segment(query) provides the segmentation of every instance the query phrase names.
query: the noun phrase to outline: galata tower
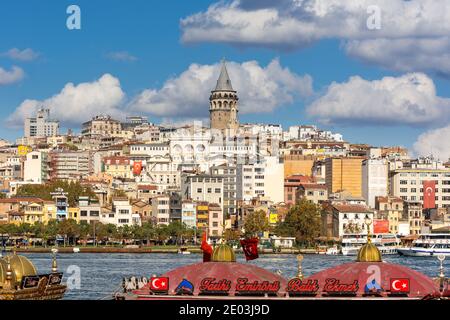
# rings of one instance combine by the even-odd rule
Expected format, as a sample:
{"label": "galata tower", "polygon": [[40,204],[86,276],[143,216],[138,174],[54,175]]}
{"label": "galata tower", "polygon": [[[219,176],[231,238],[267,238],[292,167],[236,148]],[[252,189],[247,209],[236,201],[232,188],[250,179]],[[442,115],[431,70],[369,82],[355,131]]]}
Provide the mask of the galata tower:
{"label": "galata tower", "polygon": [[239,127],[238,116],[238,97],[236,92],[233,88],[226,67],[225,61],[223,61],[220,75],[217,81],[216,88],[211,92],[210,101],[210,125],[212,129],[217,129],[221,130],[230,129],[236,129]]}

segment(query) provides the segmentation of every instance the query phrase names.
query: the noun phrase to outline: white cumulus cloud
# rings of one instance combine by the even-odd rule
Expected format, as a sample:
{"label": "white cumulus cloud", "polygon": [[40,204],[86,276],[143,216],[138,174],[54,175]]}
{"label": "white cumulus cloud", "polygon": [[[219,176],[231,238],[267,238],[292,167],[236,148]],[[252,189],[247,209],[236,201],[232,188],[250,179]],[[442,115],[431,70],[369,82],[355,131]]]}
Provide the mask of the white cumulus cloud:
{"label": "white cumulus cloud", "polygon": [[[340,39],[347,53],[364,61],[378,64],[388,68],[403,71],[428,71],[450,75],[450,57],[448,53],[450,38],[450,0],[353,0],[349,1],[335,0],[235,0],[233,1],[220,1],[211,5],[205,11],[194,14],[181,20],[182,41],[186,43],[207,42],[221,42],[239,46],[260,46],[278,49],[290,49],[301,48],[321,39]],[[373,21],[378,28],[371,28]]]}
{"label": "white cumulus cloud", "polygon": [[123,102],[125,95],[121,88],[120,83],[118,79],[109,74],[105,74],[98,79],[92,82],[87,82],[76,85],[68,82],[60,92],[49,98],[41,101],[28,99],[22,102],[12,114],[7,119],[7,123],[12,126],[22,126],[25,118],[34,115],[37,110],[42,107],[49,108],[52,117],[60,120],[63,124],[76,125],[88,120],[92,117],[99,114],[108,114],[115,117],[122,117],[123,113],[119,107]]}
{"label": "white cumulus cloud", "polygon": [[[234,90],[238,90],[239,102],[239,109],[241,113],[248,113],[271,112],[280,105],[293,103],[296,98],[307,97],[313,93],[312,84],[312,78],[308,75],[299,75],[280,65],[279,61],[275,58],[265,67],[259,65],[257,61],[249,61],[241,63],[227,62],[227,68]],[[161,117],[178,117],[203,118],[207,116],[209,108],[208,99],[210,95],[210,91],[214,89],[220,73],[221,63],[210,65],[191,64],[188,69],[177,76],[169,79],[158,89],[146,89],[133,99],[129,105],[130,109]]]}
{"label": "white cumulus cloud", "polygon": [[424,133],[419,136],[417,140],[414,144],[413,148],[416,154],[424,156],[432,155],[444,161],[450,160],[450,124],[444,127],[431,130]]}
{"label": "white cumulus cloud", "polygon": [[358,76],[353,76],[347,82],[341,83],[333,82],[327,89],[324,95],[317,99],[307,107],[308,114],[316,118],[323,123],[355,123],[388,124],[427,125],[439,123],[443,123],[450,118],[450,99],[437,96],[433,80],[423,73],[410,73],[397,77],[385,77],[379,80],[368,81]]}
{"label": "white cumulus cloud", "polygon": [[5,56],[9,58],[14,60],[25,61],[31,61],[36,59],[39,57],[39,53],[37,53],[31,49],[29,48],[28,48],[21,50],[17,48],[13,48],[3,53],[2,52],[1,56]]}
{"label": "white cumulus cloud", "polygon": [[0,67],[0,85],[7,85],[12,84],[18,82],[24,78],[25,74],[23,70],[19,67],[15,66],[13,66],[10,71],[4,69]]}

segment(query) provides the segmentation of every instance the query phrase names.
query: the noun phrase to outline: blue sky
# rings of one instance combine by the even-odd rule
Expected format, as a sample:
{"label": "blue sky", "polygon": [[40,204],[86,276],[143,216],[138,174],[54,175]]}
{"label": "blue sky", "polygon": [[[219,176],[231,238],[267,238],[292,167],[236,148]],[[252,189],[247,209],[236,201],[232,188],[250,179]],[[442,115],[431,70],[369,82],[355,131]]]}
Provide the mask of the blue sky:
{"label": "blue sky", "polygon": [[[166,117],[162,113],[129,111],[126,106],[146,89],[159,91],[169,79],[176,79],[194,63],[200,65],[216,65],[224,57],[239,68],[242,63],[253,60],[263,68],[277,58],[282,68],[286,68],[293,74],[301,76],[308,74],[312,79],[313,94],[299,97],[292,88],[287,96],[293,97],[290,101],[283,98],[278,106],[271,105],[262,112],[256,107],[247,109],[240,117],[241,122],[280,123],[284,126],[317,123],[320,127],[343,133],[346,140],[357,143],[370,143],[376,145],[402,145],[411,148],[420,135],[435,128],[442,127],[448,123],[435,124],[433,119],[422,122],[417,120],[404,121],[397,115],[392,116],[399,119],[391,123],[379,117],[372,120],[366,116],[337,118],[331,115],[331,121],[323,122],[321,116],[330,117],[320,104],[311,114],[304,110],[320,97],[327,96],[322,105],[334,97],[326,95],[331,83],[347,83],[350,77],[358,76],[368,82],[379,80],[386,76],[400,77],[410,72],[423,72],[436,87],[436,95],[446,105],[450,92],[448,75],[439,75],[429,66],[418,65],[416,70],[413,63],[407,67],[391,67],[388,63],[372,60],[346,52],[342,44],[342,36],[332,35],[288,49],[278,40],[271,44],[247,43],[243,35],[238,41],[223,39],[216,41],[200,36],[192,40],[182,40],[182,36],[198,26],[207,25],[202,16],[195,18],[193,22],[181,24],[181,20],[198,13],[205,13],[215,1],[198,0],[194,1],[173,0],[161,1],[136,0],[130,1],[95,0],[55,1],[51,0],[31,1],[16,0],[0,2],[0,68],[9,72],[16,66],[23,70],[24,75],[11,83],[0,85],[0,105],[3,122],[0,128],[0,138],[12,140],[22,135],[23,131],[16,118],[15,126],[5,121],[27,99],[43,101],[61,92],[65,85],[70,82],[76,84],[94,82],[107,73],[120,81],[120,87],[126,97],[120,97],[121,105],[115,107],[127,113],[145,113],[156,123],[172,119],[183,120],[172,113]],[[66,8],[71,4],[76,4],[81,8],[82,30],[71,30],[66,29]],[[20,50],[30,49],[38,55],[29,61],[17,60],[6,54],[13,48]],[[135,110],[150,110],[152,101],[164,99],[164,103],[171,103],[170,98],[158,91],[156,98]],[[253,14],[254,1],[243,1],[240,9]],[[204,101],[204,111],[200,110],[196,114],[203,118],[208,116],[208,96],[201,97]],[[127,53],[134,61],[125,61],[111,58],[118,53]],[[77,121],[68,119],[62,126],[77,129]],[[300,42],[304,40],[293,36],[291,40],[287,31],[285,41]],[[268,9],[283,12],[284,8],[273,5]],[[228,11],[231,1],[225,1],[222,8]],[[221,25],[222,30],[227,31],[228,25]],[[230,69],[230,75],[233,83],[233,73]],[[283,81],[277,80],[281,87]],[[242,105],[247,102],[241,98]]]}

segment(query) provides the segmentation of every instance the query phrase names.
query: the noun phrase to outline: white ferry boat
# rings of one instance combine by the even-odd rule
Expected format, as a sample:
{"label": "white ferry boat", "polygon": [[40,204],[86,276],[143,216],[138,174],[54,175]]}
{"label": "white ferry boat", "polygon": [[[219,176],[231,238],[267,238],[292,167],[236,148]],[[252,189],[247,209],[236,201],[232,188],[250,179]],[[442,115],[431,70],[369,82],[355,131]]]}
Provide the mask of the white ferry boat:
{"label": "white ferry boat", "polygon": [[450,256],[450,234],[421,234],[419,238],[412,242],[412,246],[408,248],[399,248],[397,252],[401,255],[410,256],[437,256],[439,255]]}
{"label": "white ferry boat", "polygon": [[[380,233],[372,235],[372,243],[375,244],[383,255],[397,254],[397,251],[400,246],[400,241],[395,234],[391,234]],[[367,235],[363,234],[347,234],[342,237],[341,252],[342,255],[356,255],[363,244],[367,243]]]}

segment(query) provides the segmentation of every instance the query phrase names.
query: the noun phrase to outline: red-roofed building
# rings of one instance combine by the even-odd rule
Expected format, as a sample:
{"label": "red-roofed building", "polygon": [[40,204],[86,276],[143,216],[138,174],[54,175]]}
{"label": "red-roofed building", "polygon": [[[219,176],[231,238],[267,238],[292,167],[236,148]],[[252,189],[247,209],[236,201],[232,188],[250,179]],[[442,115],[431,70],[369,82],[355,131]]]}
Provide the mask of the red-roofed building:
{"label": "red-roofed building", "polygon": [[373,234],[373,228],[374,212],[370,210],[365,206],[345,203],[324,203],[323,208],[324,208],[322,216],[322,236],[340,238],[345,234],[367,234],[366,220],[370,222],[370,230]]}
{"label": "red-roofed building", "polygon": [[113,177],[118,178],[133,179],[133,167],[132,162],[129,157],[123,156],[110,156],[103,159],[103,169],[102,171],[109,175]]}
{"label": "red-roofed building", "polygon": [[298,199],[297,198],[297,190],[299,186],[303,184],[314,183],[316,182],[314,177],[301,175],[293,175],[286,177],[284,183],[284,201],[286,205],[291,206],[296,204]]}

